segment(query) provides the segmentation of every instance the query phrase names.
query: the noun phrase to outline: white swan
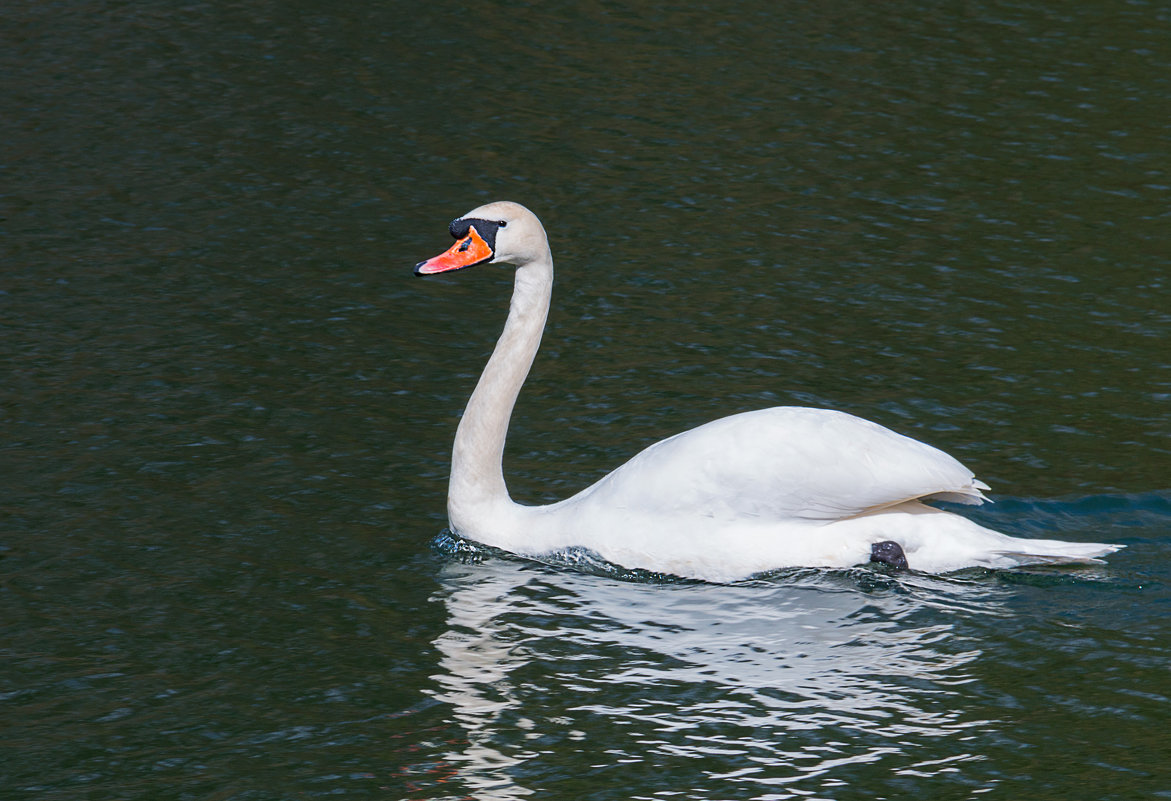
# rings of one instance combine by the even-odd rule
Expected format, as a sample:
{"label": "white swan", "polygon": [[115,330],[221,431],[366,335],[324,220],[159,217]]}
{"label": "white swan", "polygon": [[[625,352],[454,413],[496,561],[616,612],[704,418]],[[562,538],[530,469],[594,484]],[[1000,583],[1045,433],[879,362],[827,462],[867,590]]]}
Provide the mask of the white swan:
{"label": "white swan", "polygon": [[722,583],[785,567],[848,567],[872,560],[934,573],[974,566],[999,568],[1031,563],[1086,563],[1119,549],[1118,545],[1013,538],[980,526],[959,515],[922,504],[928,497],[979,505],[987,487],[954,458],[934,448],[852,415],[821,409],[778,407],[725,417],[654,444],[593,485],[563,501],[543,506],[523,506],[510,499],[502,473],[502,458],[510,416],[540,343],[551,296],[554,268],[545,230],[535,215],[517,203],[497,202],[478,207],[450,224],[456,243],[445,253],[415,265],[418,276],[442,273],[482,263],[508,263],[516,266],[514,290],[505,327],[467,405],[455,435],[448,498],[449,526],[459,536],[533,558],[571,548],[585,548],[615,565]]}

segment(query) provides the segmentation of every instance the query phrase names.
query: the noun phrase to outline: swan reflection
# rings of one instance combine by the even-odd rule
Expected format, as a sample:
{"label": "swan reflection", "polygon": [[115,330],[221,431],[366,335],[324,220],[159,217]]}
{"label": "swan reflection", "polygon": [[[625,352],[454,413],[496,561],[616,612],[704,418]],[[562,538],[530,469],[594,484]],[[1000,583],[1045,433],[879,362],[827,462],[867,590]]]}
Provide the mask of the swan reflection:
{"label": "swan reflection", "polygon": [[504,799],[523,797],[577,769],[604,770],[670,765],[671,785],[722,780],[826,790],[848,779],[852,768],[881,760],[902,775],[942,775],[981,758],[968,750],[971,731],[994,727],[994,721],[973,718],[963,700],[971,663],[981,655],[975,641],[958,631],[955,623],[973,615],[1001,615],[994,584],[912,575],[893,577],[870,571],[840,572],[798,571],[772,579],[734,585],[637,583],[505,559],[492,559],[480,564],[447,563],[436,599],[445,603],[449,626],[434,642],[441,656],[434,697],[450,706],[467,739],[448,758],[470,791]]}

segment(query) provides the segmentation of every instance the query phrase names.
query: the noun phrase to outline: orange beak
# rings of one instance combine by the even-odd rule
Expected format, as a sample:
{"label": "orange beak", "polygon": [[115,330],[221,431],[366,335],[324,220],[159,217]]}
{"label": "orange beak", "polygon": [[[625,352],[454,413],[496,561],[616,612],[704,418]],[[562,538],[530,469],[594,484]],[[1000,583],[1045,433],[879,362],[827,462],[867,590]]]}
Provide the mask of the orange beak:
{"label": "orange beak", "polygon": [[460,239],[446,252],[417,264],[415,268],[415,275],[429,275],[452,271],[472,266],[491,259],[494,255],[493,250],[480,235],[473,225],[468,231],[467,235]]}

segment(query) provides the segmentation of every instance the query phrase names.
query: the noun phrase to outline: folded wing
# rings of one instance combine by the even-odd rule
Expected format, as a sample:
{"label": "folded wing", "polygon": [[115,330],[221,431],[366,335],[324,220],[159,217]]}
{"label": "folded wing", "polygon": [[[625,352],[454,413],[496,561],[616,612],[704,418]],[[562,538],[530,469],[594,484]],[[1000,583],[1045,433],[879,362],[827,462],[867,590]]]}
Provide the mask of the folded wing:
{"label": "folded wing", "polygon": [[799,407],[776,407],[722,418],[651,446],[572,500],[617,508],[635,508],[664,515],[694,515],[731,520],[750,518],[761,520],[827,522],[847,518],[917,498],[935,497],[955,502],[978,504],[984,500],[981,490],[988,489],[966,467],[942,451],[847,413]]}

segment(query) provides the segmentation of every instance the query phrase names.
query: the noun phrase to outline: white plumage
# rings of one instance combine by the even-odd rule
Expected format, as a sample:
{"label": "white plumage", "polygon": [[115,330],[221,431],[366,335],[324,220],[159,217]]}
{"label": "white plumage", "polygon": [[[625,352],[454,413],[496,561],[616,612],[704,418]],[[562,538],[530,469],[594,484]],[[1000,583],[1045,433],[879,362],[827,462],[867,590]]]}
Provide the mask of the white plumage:
{"label": "white plumage", "polygon": [[980,526],[959,515],[922,504],[927,498],[982,504],[987,487],[957,460],[937,449],[846,413],[799,407],[777,407],[725,417],[654,444],[593,485],[564,501],[544,506],[519,506],[509,497],[500,467],[509,418],[540,342],[551,296],[553,269],[546,233],[535,215],[516,203],[499,202],[480,207],[451,223],[457,242],[448,252],[417,265],[418,274],[444,272],[484,262],[515,264],[517,271],[508,321],[460,422],[454,445],[448,504],[450,526],[460,536],[520,554],[537,557],[571,548],[586,548],[615,565],[713,581],[729,581],[784,567],[848,567],[869,561],[874,543],[897,542],[912,569],[939,573],[971,566],[1007,567],[1036,562],[1092,562],[1122,546],[1013,538]]}

